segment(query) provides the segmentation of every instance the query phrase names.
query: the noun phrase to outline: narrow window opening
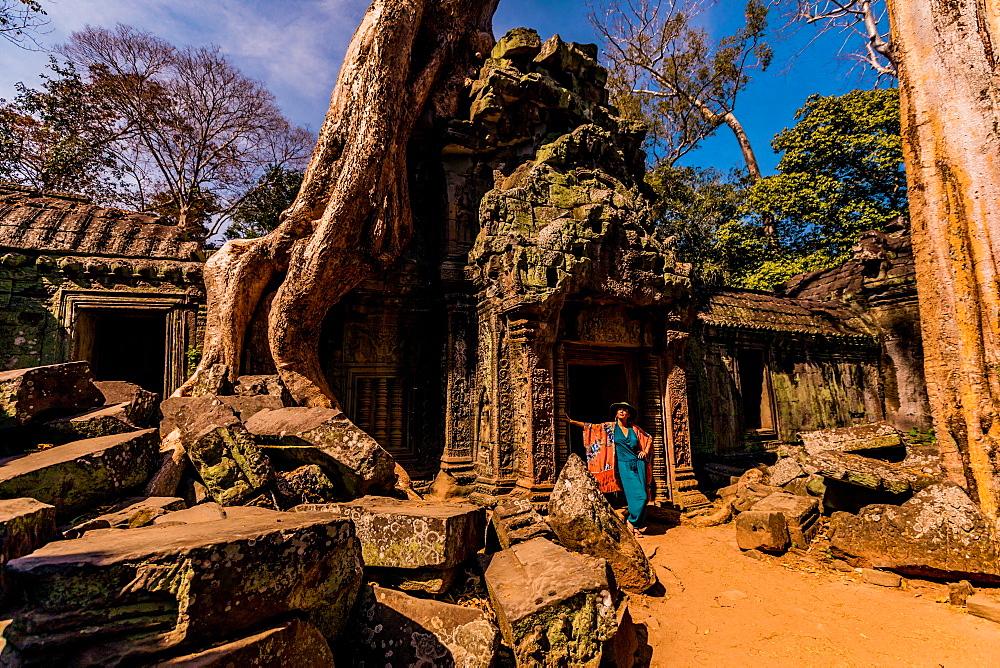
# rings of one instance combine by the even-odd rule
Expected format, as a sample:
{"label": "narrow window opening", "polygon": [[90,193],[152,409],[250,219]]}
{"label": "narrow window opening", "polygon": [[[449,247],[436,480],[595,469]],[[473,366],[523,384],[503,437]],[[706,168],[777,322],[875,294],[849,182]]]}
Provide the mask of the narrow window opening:
{"label": "narrow window opening", "polygon": [[761,432],[775,432],[775,424],[772,407],[773,403],[770,378],[762,350],[758,349],[739,350],[737,359],[744,428]]}

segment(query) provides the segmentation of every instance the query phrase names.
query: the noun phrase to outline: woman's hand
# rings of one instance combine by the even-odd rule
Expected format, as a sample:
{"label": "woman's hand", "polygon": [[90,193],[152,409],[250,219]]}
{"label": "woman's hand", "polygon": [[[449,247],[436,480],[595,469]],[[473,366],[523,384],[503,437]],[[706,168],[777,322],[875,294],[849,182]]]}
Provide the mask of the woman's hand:
{"label": "woman's hand", "polygon": [[646,460],[649,455],[649,451],[641,450],[637,455],[640,460]]}

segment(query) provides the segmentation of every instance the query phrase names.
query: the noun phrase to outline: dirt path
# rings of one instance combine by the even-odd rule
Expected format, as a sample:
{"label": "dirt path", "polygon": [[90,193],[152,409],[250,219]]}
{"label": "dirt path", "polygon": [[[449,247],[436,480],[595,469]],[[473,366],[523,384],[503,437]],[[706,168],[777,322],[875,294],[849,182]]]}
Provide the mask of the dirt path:
{"label": "dirt path", "polygon": [[642,647],[652,666],[797,666],[1000,666],[1000,626],[934,600],[948,595],[945,585],[913,580],[899,590],[863,583],[858,573],[840,573],[807,556],[792,555],[781,560],[767,556],[758,561],[743,555],[736,545],[733,525],[705,529],[674,527],[640,539],[648,554],[656,550],[652,560],[666,591],[662,597],[634,596],[631,608],[634,621],[645,626],[648,646]]}

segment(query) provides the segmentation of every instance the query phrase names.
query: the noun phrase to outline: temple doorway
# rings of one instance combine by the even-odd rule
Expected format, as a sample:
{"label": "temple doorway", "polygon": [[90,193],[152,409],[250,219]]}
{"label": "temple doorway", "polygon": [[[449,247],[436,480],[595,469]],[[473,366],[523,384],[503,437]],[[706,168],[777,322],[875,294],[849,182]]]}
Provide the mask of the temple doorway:
{"label": "temple doorway", "polygon": [[161,310],[117,309],[80,309],[77,325],[77,358],[89,361],[95,380],[118,380],[132,382],[150,391],[162,394],[165,390],[167,313]]}
{"label": "temple doorway", "polygon": [[[612,402],[627,401],[639,410],[638,380],[634,349],[624,349],[575,346],[566,350],[566,410],[574,420],[594,423],[605,422],[614,418],[609,409]],[[571,451],[585,458],[582,430],[573,427],[568,434],[568,442],[560,451],[557,464],[560,468]]]}

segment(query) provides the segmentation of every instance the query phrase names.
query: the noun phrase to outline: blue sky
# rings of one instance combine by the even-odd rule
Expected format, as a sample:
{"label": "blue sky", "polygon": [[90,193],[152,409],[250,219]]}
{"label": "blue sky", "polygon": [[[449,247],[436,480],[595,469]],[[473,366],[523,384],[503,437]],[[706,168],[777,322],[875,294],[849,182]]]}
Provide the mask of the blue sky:
{"label": "blue sky", "polygon": [[[247,74],[265,82],[276,96],[280,107],[292,121],[315,130],[321,125],[342,56],[368,2],[362,0],[42,0],[51,20],[47,33],[39,38],[43,45],[59,44],[72,32],[87,24],[109,26],[119,21],[156,34],[178,45],[218,45]],[[738,102],[736,113],[750,135],[763,171],[771,174],[778,159],[768,144],[775,133],[794,123],[793,115],[809,94],[843,94],[859,84],[850,62],[836,56],[845,38],[830,34],[809,44],[815,33],[807,27],[796,34],[772,40],[776,58],[767,73],[757,74]],[[557,32],[568,41],[597,42],[586,18],[587,8],[583,0],[502,0],[494,22],[496,36],[521,25],[536,28],[543,38]],[[24,51],[0,39],[0,97],[11,99],[18,80],[35,87],[49,57],[45,53]],[[686,158],[686,163],[723,170],[740,164],[739,150],[725,127]],[[706,15],[706,29],[715,34],[732,30],[742,18],[743,0],[720,0]],[[771,23],[778,27],[784,20],[775,15]]]}

